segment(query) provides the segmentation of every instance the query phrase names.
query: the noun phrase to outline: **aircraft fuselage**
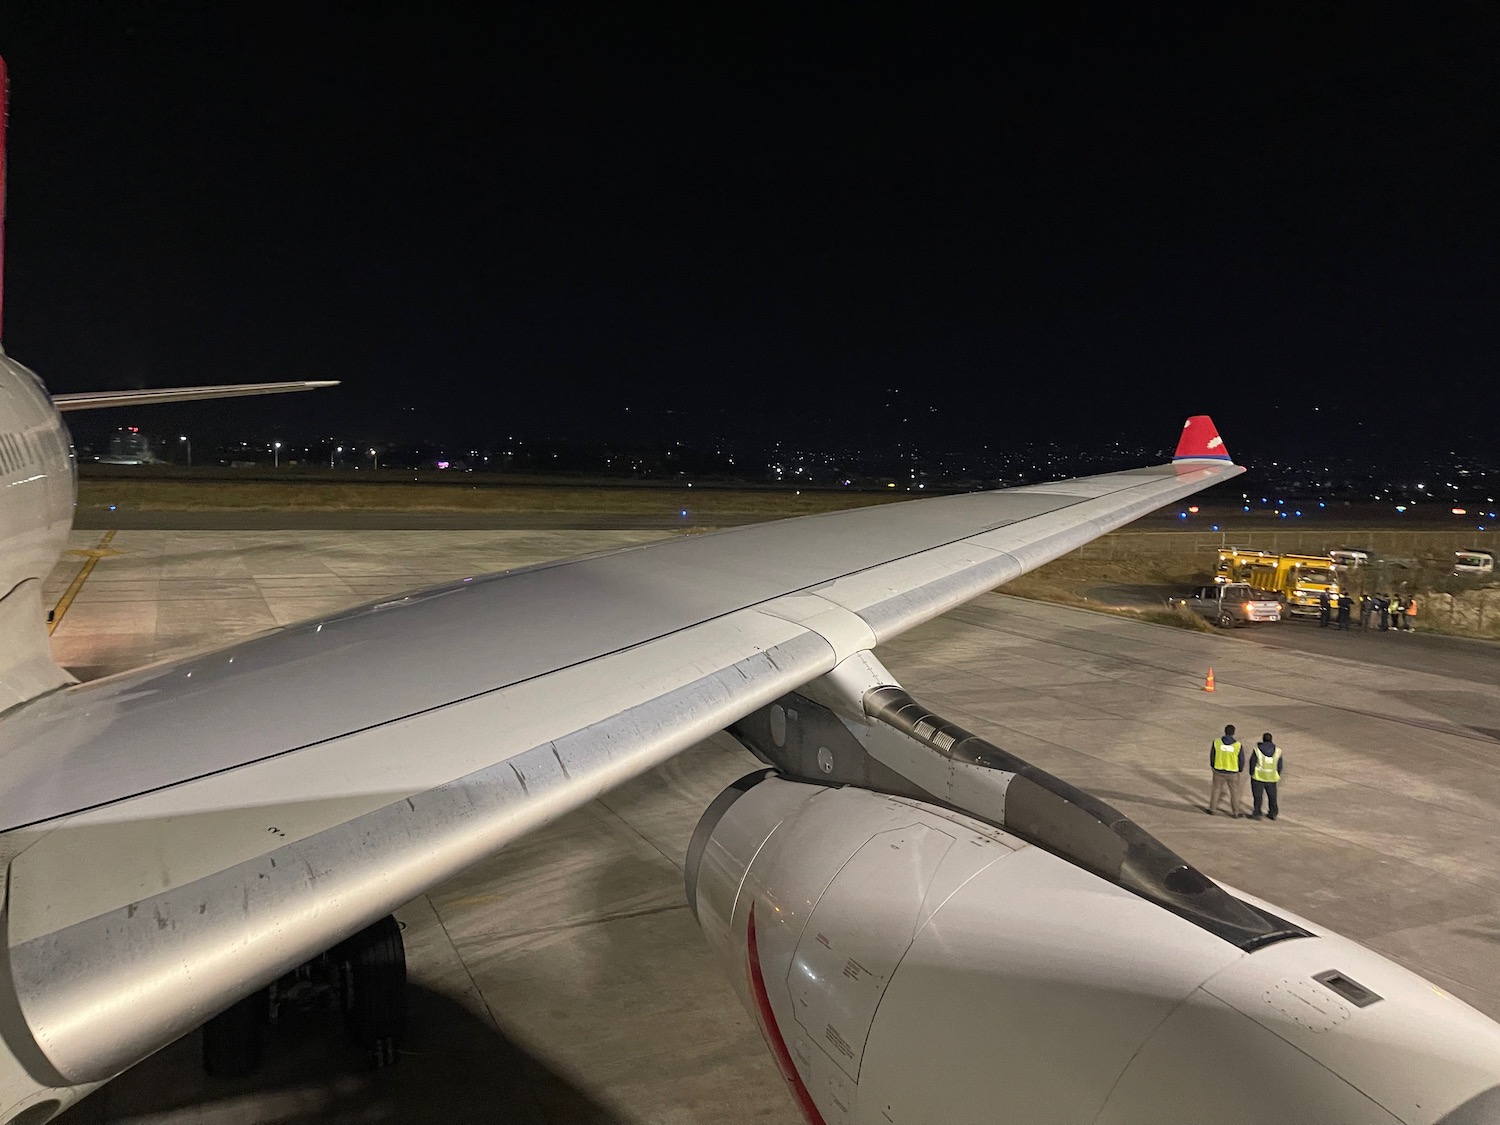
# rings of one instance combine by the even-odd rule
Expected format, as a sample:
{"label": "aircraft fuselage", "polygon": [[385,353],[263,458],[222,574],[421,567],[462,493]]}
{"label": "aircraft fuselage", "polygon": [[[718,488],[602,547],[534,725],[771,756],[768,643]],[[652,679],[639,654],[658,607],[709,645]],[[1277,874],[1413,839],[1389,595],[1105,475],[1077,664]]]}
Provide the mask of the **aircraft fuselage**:
{"label": "aircraft fuselage", "polygon": [[51,659],[41,598],[41,584],[57,560],[71,528],[76,492],[76,466],[69,436],[60,415],[37,377],[22,365],[0,354],[0,712],[70,681]]}

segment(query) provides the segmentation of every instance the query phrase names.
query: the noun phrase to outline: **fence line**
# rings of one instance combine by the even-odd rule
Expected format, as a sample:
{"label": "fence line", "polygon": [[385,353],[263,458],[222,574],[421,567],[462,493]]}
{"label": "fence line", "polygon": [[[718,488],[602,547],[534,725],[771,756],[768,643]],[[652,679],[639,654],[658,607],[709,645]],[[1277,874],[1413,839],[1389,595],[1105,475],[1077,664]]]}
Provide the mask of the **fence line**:
{"label": "fence line", "polygon": [[1184,551],[1203,554],[1209,561],[1220,546],[1260,549],[1275,553],[1325,554],[1329,549],[1345,545],[1373,550],[1378,557],[1409,558],[1440,557],[1459,549],[1474,548],[1500,552],[1500,532],[1487,531],[1379,529],[1361,532],[1337,533],[1313,530],[1280,530],[1248,534],[1187,531],[1115,531],[1084,546],[1075,553],[1078,558],[1111,559],[1142,555],[1181,555]]}
{"label": "fence line", "polygon": [[1419,600],[1418,628],[1429,623],[1464,635],[1486,637],[1500,637],[1500,590],[1484,589],[1455,594],[1435,593]]}

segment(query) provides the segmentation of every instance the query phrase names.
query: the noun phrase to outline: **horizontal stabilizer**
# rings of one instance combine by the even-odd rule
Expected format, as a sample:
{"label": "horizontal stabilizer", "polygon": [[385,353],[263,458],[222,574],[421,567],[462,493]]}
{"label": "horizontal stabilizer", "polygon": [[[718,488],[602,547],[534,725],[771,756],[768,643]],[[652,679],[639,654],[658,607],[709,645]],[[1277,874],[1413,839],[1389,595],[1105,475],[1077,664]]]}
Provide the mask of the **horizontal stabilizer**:
{"label": "horizontal stabilizer", "polygon": [[52,395],[53,402],[60,411],[69,411],[173,402],[266,395],[314,390],[339,385],[337,380],[317,380],[149,389],[103,391]]}

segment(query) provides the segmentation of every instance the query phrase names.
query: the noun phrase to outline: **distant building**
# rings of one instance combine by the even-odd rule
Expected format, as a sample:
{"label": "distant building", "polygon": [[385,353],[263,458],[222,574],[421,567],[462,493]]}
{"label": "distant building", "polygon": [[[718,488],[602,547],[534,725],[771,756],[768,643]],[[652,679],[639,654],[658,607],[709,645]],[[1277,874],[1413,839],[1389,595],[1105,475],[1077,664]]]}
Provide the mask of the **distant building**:
{"label": "distant building", "polygon": [[135,427],[120,428],[109,438],[109,451],[96,459],[103,464],[128,465],[152,464],[159,461],[152,450],[149,439]]}

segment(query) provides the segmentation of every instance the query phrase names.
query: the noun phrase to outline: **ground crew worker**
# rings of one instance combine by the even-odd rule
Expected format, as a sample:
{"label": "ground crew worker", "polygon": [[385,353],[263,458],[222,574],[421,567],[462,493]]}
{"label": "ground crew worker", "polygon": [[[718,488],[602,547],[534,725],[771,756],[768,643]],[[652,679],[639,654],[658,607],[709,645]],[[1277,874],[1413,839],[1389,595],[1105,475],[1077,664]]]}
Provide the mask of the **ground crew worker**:
{"label": "ground crew worker", "polygon": [[1330,622],[1331,600],[1328,591],[1325,590],[1320,592],[1318,599],[1319,613],[1319,627],[1329,627]]}
{"label": "ground crew worker", "polygon": [[1224,793],[1228,793],[1231,815],[1237,818],[1243,816],[1239,788],[1239,778],[1245,767],[1245,759],[1241,744],[1235,737],[1235,726],[1226,724],[1223,736],[1216,738],[1210,746],[1211,792],[1207,813],[1213,815]]}
{"label": "ground crew worker", "polygon": [[1280,748],[1275,745],[1270,732],[1266,732],[1251,752],[1250,757],[1253,803],[1252,820],[1261,818],[1262,797],[1266,797],[1269,819],[1276,820],[1279,814],[1278,795],[1278,785],[1285,771],[1284,757]]}
{"label": "ground crew worker", "polygon": [[1340,630],[1348,631],[1350,627],[1352,599],[1348,593],[1341,593],[1338,598],[1337,623]]}
{"label": "ground crew worker", "polygon": [[1404,627],[1406,631],[1413,632],[1415,628],[1415,622],[1418,610],[1415,595],[1408,597],[1404,613],[1405,622]]}
{"label": "ground crew worker", "polygon": [[1375,613],[1379,631],[1388,631],[1388,609],[1390,601],[1384,593],[1377,593],[1375,600]]}
{"label": "ground crew worker", "polygon": [[1388,607],[1389,626],[1391,630],[1399,630],[1401,617],[1402,603],[1402,599],[1394,593],[1389,600]]}

